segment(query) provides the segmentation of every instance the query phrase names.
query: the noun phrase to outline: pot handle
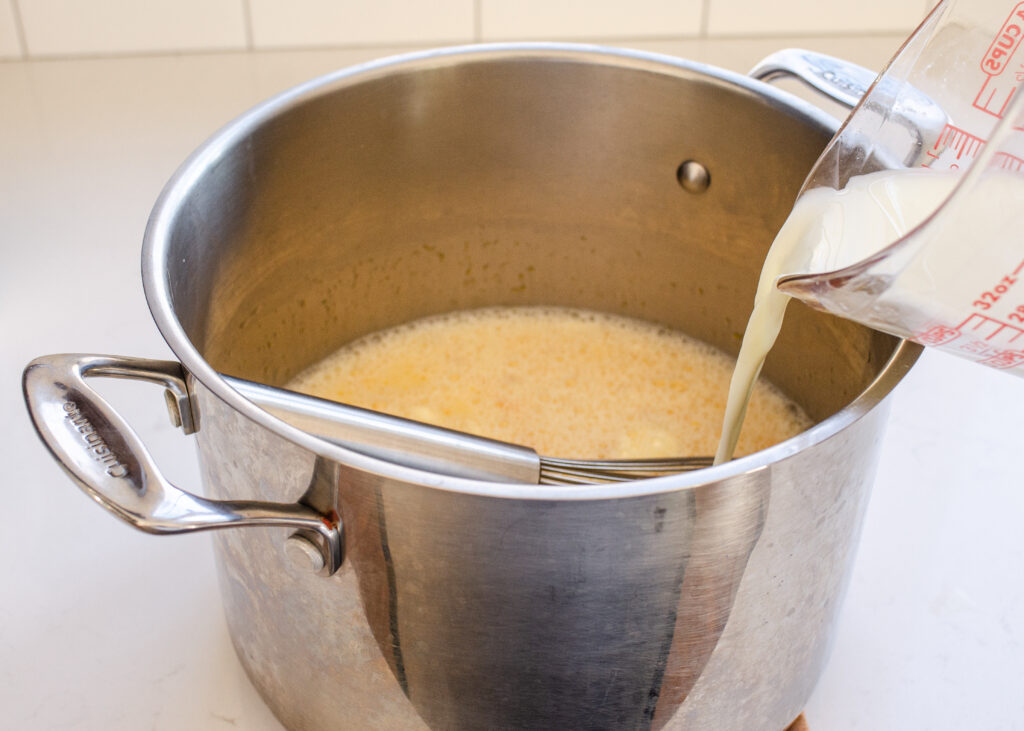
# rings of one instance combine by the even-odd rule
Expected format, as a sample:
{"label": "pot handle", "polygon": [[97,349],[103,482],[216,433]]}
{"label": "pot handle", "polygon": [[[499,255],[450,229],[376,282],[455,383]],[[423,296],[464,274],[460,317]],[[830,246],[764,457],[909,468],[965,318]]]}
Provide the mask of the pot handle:
{"label": "pot handle", "polygon": [[246,501],[215,501],[194,495],[171,484],[162,476],[140,439],[117,412],[85,380],[97,376],[147,381],[165,387],[173,419],[188,433],[195,431],[183,366],[176,362],[100,355],[64,354],[39,357],[26,366],[23,376],[24,395],[34,427],[52,455],[84,492],[118,517],[144,532],[166,534],[220,528],[255,526],[283,526],[297,529],[299,539],[315,545],[323,557],[323,565],[315,564],[321,575],[331,575],[342,563],[342,527],[338,519],[325,517],[307,505]]}
{"label": "pot handle", "polygon": [[801,49],[789,48],[775,52],[766,57],[751,70],[748,75],[760,81],[770,82],[778,78],[793,77],[827,97],[851,109],[855,106],[875,81],[878,74],[859,65],[828,55]]}

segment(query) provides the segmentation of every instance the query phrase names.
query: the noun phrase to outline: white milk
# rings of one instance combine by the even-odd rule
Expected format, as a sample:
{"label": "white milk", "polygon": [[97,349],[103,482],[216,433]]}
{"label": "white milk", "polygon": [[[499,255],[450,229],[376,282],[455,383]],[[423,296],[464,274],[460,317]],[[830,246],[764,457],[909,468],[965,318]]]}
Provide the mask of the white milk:
{"label": "white milk", "polygon": [[730,386],[721,435],[715,458],[716,465],[732,458],[752,390],[767,354],[779,333],[789,296],[779,290],[775,284],[782,275],[829,272],[853,264],[882,249],[908,233],[939,207],[960,178],[955,174],[918,170],[894,170],[853,177],[844,189],[818,188],[801,195],[774,241],[765,260],[756,291],[753,310],[747,325]]}

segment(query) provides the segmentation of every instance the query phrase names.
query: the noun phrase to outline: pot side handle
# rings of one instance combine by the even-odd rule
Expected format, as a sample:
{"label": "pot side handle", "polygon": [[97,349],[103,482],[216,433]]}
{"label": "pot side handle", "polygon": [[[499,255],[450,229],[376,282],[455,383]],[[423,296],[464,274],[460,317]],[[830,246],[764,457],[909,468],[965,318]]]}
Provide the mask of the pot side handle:
{"label": "pot side handle", "polygon": [[790,77],[798,79],[811,88],[840,104],[852,109],[867,92],[876,79],[878,74],[859,65],[828,55],[801,49],[789,48],[775,52],[766,57],[751,70],[748,75],[760,81],[770,82],[779,78]]}
{"label": "pot side handle", "polygon": [[189,434],[194,430],[184,370],[178,362],[98,355],[64,354],[39,357],[26,366],[23,376],[24,395],[34,427],[55,459],[87,495],[118,517],[146,533],[167,534],[219,528],[254,526],[280,526],[296,528],[302,536],[316,536],[314,543],[324,557],[321,575],[330,575],[340,567],[342,559],[342,528],[340,521],[329,519],[307,505],[246,501],[220,501],[205,499],[174,486],[163,477],[139,438],[118,413],[85,381],[87,377],[109,377],[148,381],[165,387],[173,416]]}

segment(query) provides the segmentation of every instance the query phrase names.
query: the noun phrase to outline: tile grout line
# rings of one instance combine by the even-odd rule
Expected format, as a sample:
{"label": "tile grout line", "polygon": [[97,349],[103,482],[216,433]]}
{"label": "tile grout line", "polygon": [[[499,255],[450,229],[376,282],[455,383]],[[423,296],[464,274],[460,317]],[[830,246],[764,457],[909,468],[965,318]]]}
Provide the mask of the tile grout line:
{"label": "tile grout line", "polygon": [[[259,54],[360,51],[378,49],[386,53],[396,53],[413,49],[424,49],[440,44],[455,44],[466,42],[456,37],[446,41],[442,40],[432,44],[425,44],[408,41],[389,43],[372,42],[368,43],[291,45],[277,47],[273,46],[257,48],[217,47],[194,49],[164,49],[103,52],[46,53],[39,55],[26,54],[23,58],[12,57],[0,59],[0,64],[24,62],[57,62],[81,60],[125,60],[171,56],[187,56],[220,55],[254,53]],[[638,43],[663,43],[700,41],[719,42],[762,42],[781,39],[798,42],[802,39],[905,39],[909,30],[887,30],[883,31],[872,31],[775,33],[759,34],[726,33],[703,37],[699,35],[630,36],[595,36],[571,40],[577,42],[602,44],[627,42]],[[514,39],[496,38],[495,42],[514,41]],[[558,41],[557,37],[546,40]]]}
{"label": "tile grout line", "polygon": [[698,34],[700,38],[707,38],[709,34],[709,21],[711,0],[702,0],[702,5],[701,9],[700,22]]}
{"label": "tile grout line", "polygon": [[482,0],[474,0],[473,5],[473,39],[475,43],[481,42],[482,34],[482,12],[481,10]]}
{"label": "tile grout line", "polygon": [[242,10],[245,35],[246,47],[248,51],[254,51],[254,40],[251,5],[250,0],[242,0]]}
{"label": "tile grout line", "polygon": [[27,38],[24,27],[21,11],[18,0],[9,0],[12,14],[14,21],[16,34],[22,59],[27,59],[31,58],[28,47]]}

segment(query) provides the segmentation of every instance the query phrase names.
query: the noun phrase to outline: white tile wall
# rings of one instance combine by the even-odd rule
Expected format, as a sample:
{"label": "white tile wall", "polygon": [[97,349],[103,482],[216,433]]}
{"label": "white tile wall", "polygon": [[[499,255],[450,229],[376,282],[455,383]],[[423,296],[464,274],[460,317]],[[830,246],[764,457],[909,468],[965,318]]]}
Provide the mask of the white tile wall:
{"label": "white tile wall", "polygon": [[937,0],[125,0],[0,0],[0,58],[123,54],[281,48],[364,48],[372,46],[425,46],[478,41],[531,39],[606,40],[616,42],[713,38],[776,38],[787,35],[905,34],[915,26]]}
{"label": "white tile wall", "polygon": [[439,42],[471,42],[474,38],[474,0],[290,0],[249,0],[253,43],[255,48]]}
{"label": "white tile wall", "polygon": [[32,56],[211,50],[216,49],[242,49],[246,47],[244,0],[15,0],[20,10],[28,54]]}
{"label": "white tile wall", "polygon": [[480,0],[480,24],[482,40],[523,39],[630,37],[696,36],[700,34],[703,0],[632,0],[626,3],[619,0]]}
{"label": "white tile wall", "polygon": [[916,27],[927,13],[927,2],[919,0],[774,0],[709,0],[708,35],[768,35],[792,33],[853,32],[878,31],[909,31]]}
{"label": "white tile wall", "polygon": [[19,40],[13,6],[10,0],[0,0],[0,58],[17,58],[23,55]]}

